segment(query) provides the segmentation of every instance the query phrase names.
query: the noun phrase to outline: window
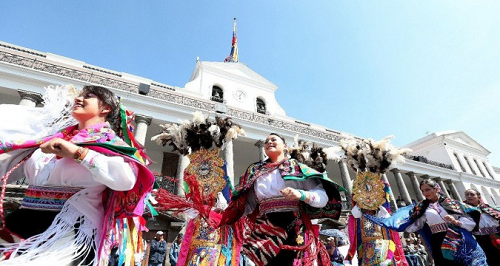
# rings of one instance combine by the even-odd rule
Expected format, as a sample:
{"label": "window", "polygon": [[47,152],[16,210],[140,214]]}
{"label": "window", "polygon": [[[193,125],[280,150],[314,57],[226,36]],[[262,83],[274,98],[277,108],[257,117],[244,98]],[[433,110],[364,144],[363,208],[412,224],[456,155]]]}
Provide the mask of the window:
{"label": "window", "polygon": [[221,103],[223,103],[224,99],[223,95],[223,91],[220,87],[216,86],[213,86],[212,89],[212,93],[211,100],[214,101]]}
{"label": "window", "polygon": [[256,99],[257,112],[262,114],[266,114],[267,113],[266,106],[266,105],[263,99],[259,98]]}

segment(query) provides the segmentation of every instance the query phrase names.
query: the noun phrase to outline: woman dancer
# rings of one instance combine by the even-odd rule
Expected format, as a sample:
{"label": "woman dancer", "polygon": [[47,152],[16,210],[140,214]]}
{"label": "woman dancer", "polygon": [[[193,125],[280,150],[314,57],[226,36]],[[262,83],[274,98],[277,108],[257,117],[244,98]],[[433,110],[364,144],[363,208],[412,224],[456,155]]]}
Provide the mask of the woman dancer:
{"label": "woman dancer", "polygon": [[480,192],[474,189],[468,189],[465,191],[466,203],[467,203],[481,210],[480,220],[478,226],[474,228],[473,234],[477,241],[484,251],[486,255],[488,264],[491,265],[500,265],[500,256],[498,256],[500,249],[500,210],[492,207],[482,201],[481,194]]}
{"label": "woman dancer", "polygon": [[339,189],[343,189],[330,180],[327,176],[292,159],[288,159],[285,152],[286,146],[284,138],[272,132],[265,141],[265,152],[269,159],[255,163],[249,166],[246,172],[241,178],[228,207],[222,214],[221,226],[238,222],[248,229],[243,235],[243,252],[257,265],[298,265],[331,265],[329,254],[314,233],[311,218],[329,217],[336,219],[340,216],[341,205]]}
{"label": "woman dancer", "polygon": [[418,230],[430,248],[435,265],[486,265],[486,258],[483,251],[472,236],[470,232],[476,225],[475,220],[471,217],[478,218],[480,213],[474,208],[470,206],[443,196],[440,193],[440,187],[434,180],[423,180],[420,184],[420,188],[425,198],[415,206],[410,206],[399,209],[392,217],[386,219],[367,216],[370,219],[383,226],[400,231],[414,232]]}
{"label": "woman dancer", "polygon": [[[152,187],[153,176],[140,160],[140,156],[135,149],[126,144],[116,133],[121,133],[120,107],[117,97],[110,91],[102,87],[94,86],[85,86],[82,91],[75,99],[71,113],[78,123],[42,140],[18,142],[2,142],[0,153],[6,153],[0,159],[0,173],[3,177],[20,159],[19,152],[31,155],[25,158],[23,171],[30,183],[20,209],[7,216],[3,234],[7,240],[21,239],[20,243],[6,244],[0,249],[5,259],[0,265],[94,265],[107,259],[110,248],[110,232],[115,229],[115,218],[132,218],[121,221],[122,227],[125,222],[130,229],[141,230],[140,224],[135,224],[133,217],[140,217],[142,213],[142,202]],[[133,265],[133,251],[122,261],[129,265]],[[0,132],[2,138],[9,135],[5,132]],[[21,173],[13,172],[13,179]]]}

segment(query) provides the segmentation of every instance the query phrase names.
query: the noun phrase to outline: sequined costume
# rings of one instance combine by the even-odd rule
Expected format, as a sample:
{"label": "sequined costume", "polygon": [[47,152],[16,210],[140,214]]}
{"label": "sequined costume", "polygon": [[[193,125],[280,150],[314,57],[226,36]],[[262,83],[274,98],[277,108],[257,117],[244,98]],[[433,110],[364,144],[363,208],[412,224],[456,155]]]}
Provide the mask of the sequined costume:
{"label": "sequined costume", "polygon": [[[364,217],[358,206],[355,206],[352,210],[352,214],[349,218],[348,223],[348,227],[351,245],[348,254],[347,260],[351,261],[355,253],[357,253],[358,261],[358,265],[362,266],[377,265],[407,265],[404,255],[401,250],[397,249],[396,243],[399,242],[399,235],[394,231],[380,226],[368,219]],[[382,205],[377,213],[377,217],[389,217],[389,214]]]}

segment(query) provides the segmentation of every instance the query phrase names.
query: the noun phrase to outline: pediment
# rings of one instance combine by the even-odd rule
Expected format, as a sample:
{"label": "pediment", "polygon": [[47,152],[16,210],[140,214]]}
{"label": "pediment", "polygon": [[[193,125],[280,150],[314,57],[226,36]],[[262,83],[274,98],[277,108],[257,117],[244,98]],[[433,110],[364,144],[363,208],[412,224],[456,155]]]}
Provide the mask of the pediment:
{"label": "pediment", "polygon": [[229,78],[237,78],[245,80],[259,84],[265,87],[274,91],[277,89],[277,86],[273,83],[249,68],[248,66],[242,63],[231,63],[217,62],[199,61],[195,70],[193,74],[192,79],[196,76],[200,68],[217,73],[218,75],[225,76]]}
{"label": "pediment", "polygon": [[450,140],[462,146],[463,147],[468,147],[474,150],[479,150],[480,152],[489,154],[491,152],[485,148],[480,144],[472,138],[463,132],[461,131],[456,131],[458,132],[440,134],[446,138],[444,139]]}

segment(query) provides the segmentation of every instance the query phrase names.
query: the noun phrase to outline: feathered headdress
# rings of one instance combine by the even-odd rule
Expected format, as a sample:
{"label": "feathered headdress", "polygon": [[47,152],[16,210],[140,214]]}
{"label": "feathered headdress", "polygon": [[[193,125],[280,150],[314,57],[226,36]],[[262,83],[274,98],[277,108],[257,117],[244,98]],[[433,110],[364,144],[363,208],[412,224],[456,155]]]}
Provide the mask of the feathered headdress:
{"label": "feathered headdress", "polygon": [[182,156],[201,149],[201,148],[210,149],[215,143],[215,146],[223,149],[226,143],[232,139],[236,139],[238,135],[244,136],[245,134],[244,130],[237,124],[232,121],[230,117],[224,118],[216,116],[214,118],[206,117],[199,111],[193,113],[193,119],[183,121],[179,124],[171,124],[159,125],[162,129],[161,133],[151,138],[151,140],[156,142],[159,145],[169,145],[173,147],[174,151],[178,151]]}
{"label": "feathered headdress", "polygon": [[339,150],[340,152],[340,147],[333,147],[327,148],[319,147],[316,143],[312,143],[312,145],[310,148],[310,143],[304,140],[299,140],[297,134],[294,139],[294,143],[290,150],[290,157],[297,160],[299,162],[305,164],[314,169],[320,172],[325,172],[328,160],[339,161],[340,157],[336,155]]}
{"label": "feathered headdress", "polygon": [[390,144],[389,140],[395,136],[388,136],[379,141],[375,141],[372,139],[367,139],[357,140],[353,138],[346,138],[341,140],[340,144],[345,153],[346,161],[347,165],[352,168],[356,172],[369,172],[382,174],[389,169],[390,165],[396,163],[402,163],[405,161],[402,155],[411,151],[411,149],[404,148],[399,149]]}

